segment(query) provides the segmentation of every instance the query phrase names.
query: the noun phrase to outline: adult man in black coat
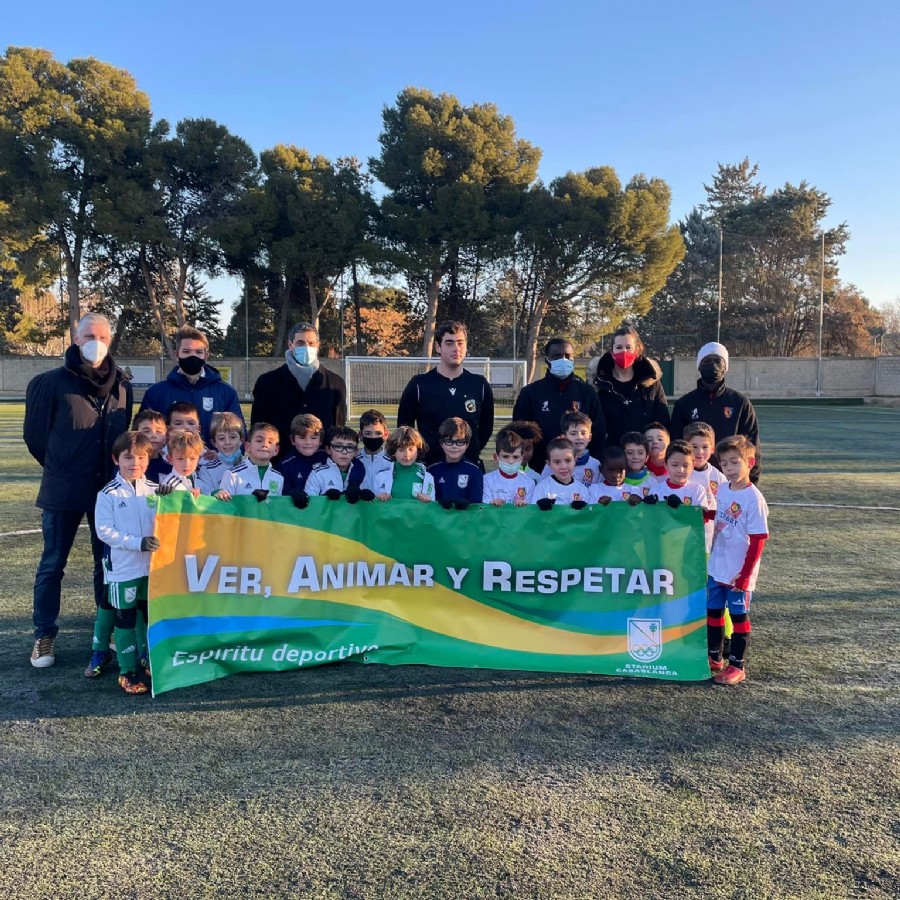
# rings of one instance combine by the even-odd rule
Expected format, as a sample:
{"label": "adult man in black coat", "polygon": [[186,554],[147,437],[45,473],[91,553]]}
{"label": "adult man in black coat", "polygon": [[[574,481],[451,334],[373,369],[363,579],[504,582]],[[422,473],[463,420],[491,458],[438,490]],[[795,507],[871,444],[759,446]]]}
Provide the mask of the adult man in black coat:
{"label": "adult man in black coat", "polygon": [[729,356],[727,349],[721,343],[709,342],[698,351],[697,364],[700,377],[697,383],[697,388],[677,400],[674,406],[671,422],[671,434],[673,439],[682,437],[685,425],[698,421],[705,422],[713,428],[717,442],[725,438],[739,434],[747,437],[756,447],[755,464],[751,470],[750,478],[754,484],[758,481],[761,469],[761,454],[757,416],[749,398],[741,392],[725,387],[725,377],[728,370]]}
{"label": "adult man in black coat", "polygon": [[131,385],[107,351],[112,338],[109,321],[101,314],[87,313],[77,325],[74,344],[67,349],[63,366],[34,377],[27,387],[23,437],[30,453],[44,469],[36,505],[42,509],[43,552],[35,576],[33,605],[34,637],[31,664],[38,669],[55,664],[55,641],[65,567],[81,520],[87,515],[94,561],[93,580],[96,605],[107,607],[102,566],[105,545],[97,537],[93,523],[97,492],[110,480],[114,467],[110,451],[116,438],[130,427],[133,400]]}
{"label": "adult man in black coat", "polygon": [[332,426],[345,424],[347,416],[346,386],[342,377],[321,366],[318,357],[319,335],[314,325],[304,322],[292,326],[289,332],[284,365],[259,377],[254,385],[251,424],[262,421],[274,425],[279,431],[280,443],[277,461],[292,452],[290,424],[295,416],[302,413],[316,415],[322,422],[326,434]]}
{"label": "adult man in black coat", "polygon": [[547,369],[543,378],[528,385],[522,390],[516,400],[512,415],[513,420],[525,420],[537,422],[543,434],[543,440],[535,445],[530,467],[540,474],[546,464],[546,444],[561,433],[561,416],[568,411],[580,411],[589,416],[592,423],[592,436],[589,448],[592,456],[599,459],[606,444],[606,426],[598,395],[586,382],[574,374],[574,349],[572,343],[563,338],[553,338],[545,344],[544,353]]}

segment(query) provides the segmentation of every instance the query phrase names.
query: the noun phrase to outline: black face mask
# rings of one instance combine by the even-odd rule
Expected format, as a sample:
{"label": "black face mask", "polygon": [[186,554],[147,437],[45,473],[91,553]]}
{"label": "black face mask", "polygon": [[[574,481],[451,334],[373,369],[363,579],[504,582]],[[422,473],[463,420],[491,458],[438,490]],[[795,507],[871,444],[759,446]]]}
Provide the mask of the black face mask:
{"label": "black face mask", "polygon": [[725,362],[719,357],[708,357],[703,360],[698,368],[702,381],[707,384],[717,384],[723,381],[727,370]]}
{"label": "black face mask", "polygon": [[189,356],[178,359],[179,367],[183,373],[191,377],[198,375],[202,371],[204,364],[204,360],[196,356]]}
{"label": "black face mask", "polygon": [[384,439],[381,437],[363,437],[362,442],[366,450],[370,453],[374,453],[381,449],[384,443]]}

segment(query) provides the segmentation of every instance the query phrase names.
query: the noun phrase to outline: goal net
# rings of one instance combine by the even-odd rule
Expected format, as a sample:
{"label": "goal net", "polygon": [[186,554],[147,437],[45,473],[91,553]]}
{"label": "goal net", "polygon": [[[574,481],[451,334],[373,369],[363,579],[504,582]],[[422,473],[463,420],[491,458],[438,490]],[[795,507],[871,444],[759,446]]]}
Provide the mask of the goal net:
{"label": "goal net", "polygon": [[[406,386],[413,376],[427,372],[437,364],[436,358],[392,357],[345,357],[345,379],[347,387],[349,415],[354,416],[371,407],[389,407],[382,410],[387,415],[392,415]],[[467,357],[464,363],[465,369],[484,376],[492,386],[496,406],[511,408],[519,392],[526,385],[526,365],[524,360],[500,360],[482,357]]]}

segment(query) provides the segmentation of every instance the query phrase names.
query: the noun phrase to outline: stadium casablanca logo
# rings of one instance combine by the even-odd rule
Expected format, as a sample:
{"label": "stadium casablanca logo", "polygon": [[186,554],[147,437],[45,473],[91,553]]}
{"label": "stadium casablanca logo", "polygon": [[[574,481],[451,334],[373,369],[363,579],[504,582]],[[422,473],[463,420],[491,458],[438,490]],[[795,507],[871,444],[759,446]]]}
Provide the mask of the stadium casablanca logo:
{"label": "stadium casablanca logo", "polygon": [[627,618],[627,643],[629,655],[638,662],[651,662],[657,660],[662,655],[662,619]]}

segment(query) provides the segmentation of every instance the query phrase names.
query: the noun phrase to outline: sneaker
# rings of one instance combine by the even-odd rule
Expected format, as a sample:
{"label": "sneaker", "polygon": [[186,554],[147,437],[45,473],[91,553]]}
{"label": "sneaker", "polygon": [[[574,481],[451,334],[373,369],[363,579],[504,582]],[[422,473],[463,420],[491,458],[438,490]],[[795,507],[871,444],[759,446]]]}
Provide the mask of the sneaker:
{"label": "sneaker", "polygon": [[715,675],[716,674],[723,671],[726,667],[724,659],[715,660],[709,655],[708,661],[710,672]]}
{"label": "sneaker", "polygon": [[38,668],[43,668],[52,666],[55,662],[54,642],[56,638],[46,635],[40,638],[35,640],[30,660],[32,666]]}
{"label": "sneaker", "polygon": [[722,685],[735,685],[745,680],[746,676],[745,670],[729,664],[724,670],[714,677],[714,683]]}
{"label": "sneaker", "polygon": [[138,695],[147,693],[149,688],[136,674],[130,673],[120,675],[118,679],[118,684],[127,694]]}
{"label": "sneaker", "polygon": [[95,678],[100,676],[111,661],[111,654],[107,651],[94,651],[86,668],[84,674],[88,678]]}

